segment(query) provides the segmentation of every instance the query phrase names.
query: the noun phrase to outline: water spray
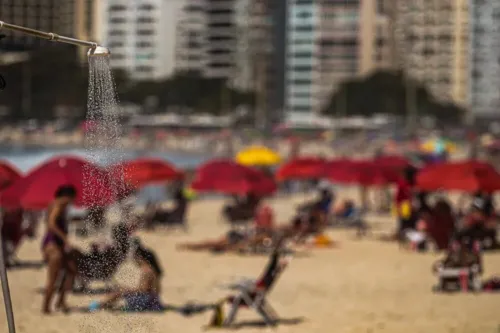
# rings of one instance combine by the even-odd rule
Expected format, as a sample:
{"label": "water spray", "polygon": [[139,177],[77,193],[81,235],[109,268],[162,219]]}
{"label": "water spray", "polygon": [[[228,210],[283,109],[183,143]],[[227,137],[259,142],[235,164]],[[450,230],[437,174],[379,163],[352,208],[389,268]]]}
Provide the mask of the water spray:
{"label": "water spray", "polygon": [[[111,54],[108,48],[101,46],[94,42],[76,39],[59,35],[54,33],[41,31],[21,26],[11,24],[0,21],[0,30],[3,29],[10,30],[55,42],[58,42],[75,45],[89,48],[88,57],[107,57]],[[7,319],[8,325],[9,333],[16,333],[15,326],[14,316],[8,281],[3,241],[0,236],[0,275]],[[2,225],[2,220],[0,217],[0,229]]]}

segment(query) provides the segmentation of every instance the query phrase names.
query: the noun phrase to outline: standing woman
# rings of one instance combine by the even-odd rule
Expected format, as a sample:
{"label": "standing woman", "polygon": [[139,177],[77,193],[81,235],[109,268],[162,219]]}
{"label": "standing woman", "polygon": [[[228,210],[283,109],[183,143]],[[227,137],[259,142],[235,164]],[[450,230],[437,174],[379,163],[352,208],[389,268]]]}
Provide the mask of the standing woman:
{"label": "standing woman", "polygon": [[65,185],[59,187],[56,192],[54,201],[49,207],[47,211],[47,231],[42,244],[42,251],[48,268],[47,283],[43,303],[42,311],[47,314],[51,312],[50,308],[52,299],[55,291],[57,279],[63,269],[66,271],[63,287],[60,291],[59,298],[56,304],[56,308],[60,309],[64,312],[68,312],[68,307],[66,303],[66,294],[67,290],[72,288],[73,284],[73,280],[76,273],[76,267],[75,262],[69,257],[68,253],[71,248],[68,238],[67,207],[74,201],[76,195],[76,189],[71,185]]}

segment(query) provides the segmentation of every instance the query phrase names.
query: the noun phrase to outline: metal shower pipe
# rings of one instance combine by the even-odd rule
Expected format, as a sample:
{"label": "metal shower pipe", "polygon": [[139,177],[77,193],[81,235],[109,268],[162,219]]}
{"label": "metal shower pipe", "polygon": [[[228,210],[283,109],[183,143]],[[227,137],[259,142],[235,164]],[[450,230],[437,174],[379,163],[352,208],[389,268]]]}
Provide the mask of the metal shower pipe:
{"label": "metal shower pipe", "polygon": [[[55,42],[58,42],[75,45],[89,48],[88,55],[89,57],[100,56],[110,56],[110,51],[106,48],[98,45],[97,43],[58,35],[54,33],[41,31],[0,21],[0,30],[5,29],[14,31],[40,38]],[[2,238],[0,236],[0,276],[7,319],[9,333],[16,333],[15,326],[14,315],[8,281],[4,250],[5,250]],[[2,225],[2,218],[0,215],[0,229]]]}
{"label": "metal shower pipe", "polygon": [[0,21],[0,30],[5,29],[14,31],[55,42],[59,42],[69,44],[80,46],[88,47],[89,49],[88,56],[95,56],[108,55],[110,54],[109,49],[98,45],[96,42],[87,41],[59,35],[51,32],[46,32],[12,24]]}

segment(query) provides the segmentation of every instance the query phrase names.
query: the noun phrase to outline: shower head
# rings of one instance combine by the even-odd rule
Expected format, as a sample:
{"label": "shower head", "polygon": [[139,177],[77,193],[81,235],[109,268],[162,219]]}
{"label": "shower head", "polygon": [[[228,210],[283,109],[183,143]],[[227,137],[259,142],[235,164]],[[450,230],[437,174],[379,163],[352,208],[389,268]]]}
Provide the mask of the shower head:
{"label": "shower head", "polygon": [[92,47],[90,48],[87,54],[89,58],[90,57],[107,56],[108,56],[111,54],[109,49],[105,47],[96,45],[98,46]]}

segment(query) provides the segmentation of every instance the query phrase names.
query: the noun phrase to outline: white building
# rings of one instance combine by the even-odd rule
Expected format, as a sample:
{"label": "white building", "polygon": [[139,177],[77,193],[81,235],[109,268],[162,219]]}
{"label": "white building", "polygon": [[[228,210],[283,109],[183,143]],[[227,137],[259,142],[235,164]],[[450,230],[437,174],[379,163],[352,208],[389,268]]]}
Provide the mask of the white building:
{"label": "white building", "polygon": [[128,72],[131,78],[137,80],[160,80],[169,76],[173,73],[175,65],[175,45],[177,21],[185,0],[100,0],[102,21],[101,31],[103,35],[100,39],[104,45],[110,48],[112,54],[111,59],[111,67],[119,69],[123,69]]}
{"label": "white building", "polygon": [[474,0],[470,2],[471,8],[471,27],[470,31],[471,35],[470,55],[470,93],[469,100],[471,111],[475,114],[489,115],[494,113],[498,113],[500,109],[500,1],[496,0]]}
{"label": "white building", "polygon": [[238,72],[236,59],[239,45],[238,41],[241,30],[237,25],[244,20],[243,13],[238,9],[245,9],[240,4],[243,0],[187,0],[182,12],[181,18],[177,28],[178,42],[176,46],[177,62],[177,68],[183,70],[199,70],[205,77],[216,78],[227,78],[234,79],[235,72]]}
{"label": "white building", "polygon": [[316,42],[318,38],[320,18],[319,13],[320,6],[314,1],[301,1],[293,0],[288,3],[287,14],[288,18],[287,31],[287,40],[286,57],[285,61],[287,65],[285,76],[285,107],[288,113],[296,113],[309,112],[316,110],[319,102],[318,95],[320,87],[318,82],[319,74],[319,49]]}

